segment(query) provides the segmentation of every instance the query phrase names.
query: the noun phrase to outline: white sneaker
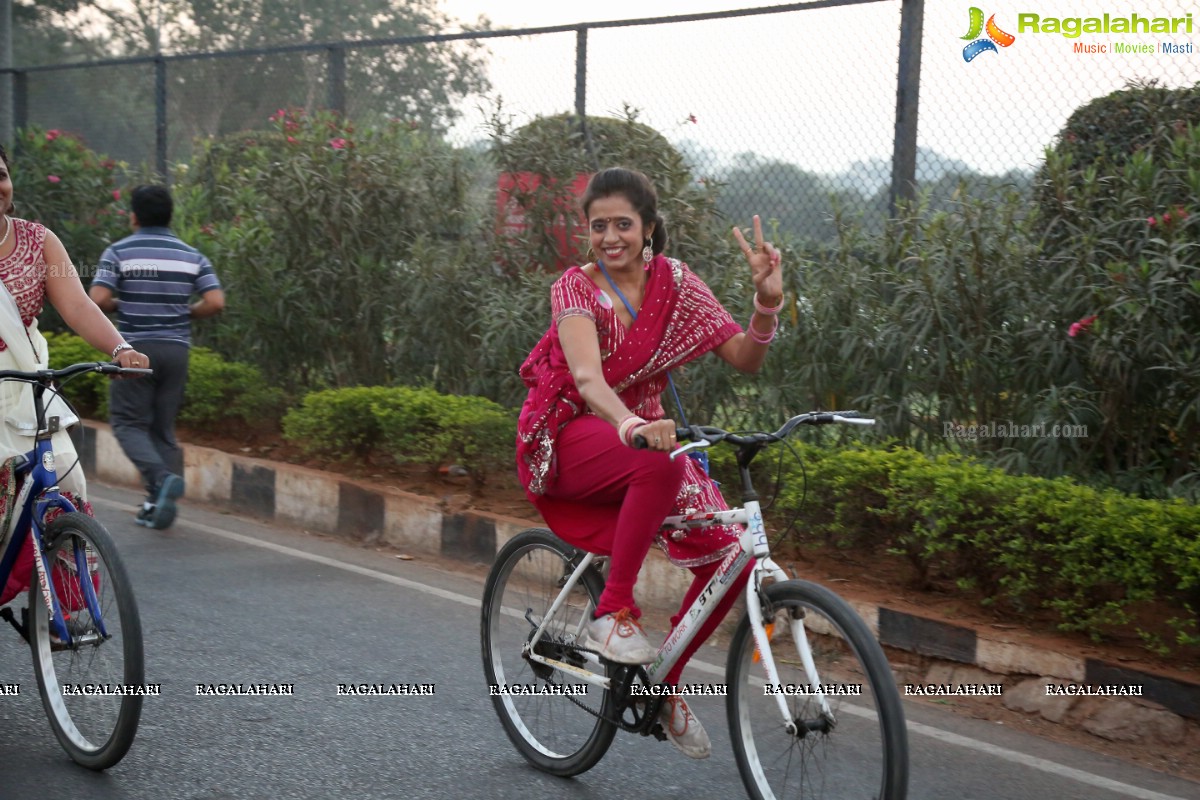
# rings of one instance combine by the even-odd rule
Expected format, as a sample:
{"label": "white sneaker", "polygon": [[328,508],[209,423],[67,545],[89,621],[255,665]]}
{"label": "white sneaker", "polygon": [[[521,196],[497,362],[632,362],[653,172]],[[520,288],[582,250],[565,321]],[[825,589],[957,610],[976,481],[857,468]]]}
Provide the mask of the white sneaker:
{"label": "white sneaker", "polygon": [[623,608],[617,612],[605,615],[588,623],[584,629],[584,646],[596,649],[603,658],[613,662],[627,664],[650,664],[657,658],[657,649],[651,645],[640,625],[629,608]]}
{"label": "white sneaker", "polygon": [[712,751],[711,742],[704,728],[688,707],[682,698],[676,695],[667,697],[659,714],[659,721],[672,744],[685,755],[694,759],[704,759],[709,757]]}

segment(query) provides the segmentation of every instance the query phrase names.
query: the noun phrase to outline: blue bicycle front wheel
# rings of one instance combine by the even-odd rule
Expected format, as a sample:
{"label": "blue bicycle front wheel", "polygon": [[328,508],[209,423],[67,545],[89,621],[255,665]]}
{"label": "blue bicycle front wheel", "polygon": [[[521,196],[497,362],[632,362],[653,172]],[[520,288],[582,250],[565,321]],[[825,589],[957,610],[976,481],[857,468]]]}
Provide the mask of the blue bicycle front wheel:
{"label": "blue bicycle front wheel", "polygon": [[[73,760],[89,769],[102,770],[117,764],[131,748],[139,723],[145,686],[143,642],[139,615],[129,577],[110,535],[98,521],[84,513],[76,512],[62,515],[51,522],[44,533],[46,577],[42,583],[35,567],[29,593],[29,637],[39,692],[56,737]],[[66,638],[50,625],[46,592],[54,593],[66,624]]]}

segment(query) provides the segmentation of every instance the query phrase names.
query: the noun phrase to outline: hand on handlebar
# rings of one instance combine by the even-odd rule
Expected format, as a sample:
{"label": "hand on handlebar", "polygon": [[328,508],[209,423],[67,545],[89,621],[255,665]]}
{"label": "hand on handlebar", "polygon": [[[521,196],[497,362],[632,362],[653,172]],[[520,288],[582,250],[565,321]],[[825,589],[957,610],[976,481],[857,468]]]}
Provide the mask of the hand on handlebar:
{"label": "hand on handlebar", "polygon": [[673,420],[663,419],[635,428],[632,433],[632,439],[635,449],[645,449],[669,452],[677,447],[676,438],[676,426]]}
{"label": "hand on handlebar", "polygon": [[[148,371],[142,374],[151,374],[150,369],[151,365],[149,356],[139,352],[134,349],[127,349],[119,352],[113,362],[121,367],[129,369],[144,369]],[[113,379],[120,380],[139,378],[141,376],[137,374],[127,374],[125,375],[114,375]]]}

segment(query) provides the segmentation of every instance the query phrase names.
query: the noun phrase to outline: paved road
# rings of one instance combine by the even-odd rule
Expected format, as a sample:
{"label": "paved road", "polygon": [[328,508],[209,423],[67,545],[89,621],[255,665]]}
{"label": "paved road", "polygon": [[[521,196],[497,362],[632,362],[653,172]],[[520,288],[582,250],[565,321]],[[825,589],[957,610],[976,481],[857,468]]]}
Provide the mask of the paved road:
{"label": "paved road", "polygon": [[[58,746],[43,715],[27,649],[11,630],[0,631],[0,681],[21,683],[20,697],[0,697],[0,800],[57,798],[185,800],[240,798],[522,798],[556,800],[743,797],[719,698],[701,698],[693,705],[714,739],[714,757],[691,763],[668,745],[622,734],[599,766],[575,780],[555,779],[526,766],[504,735],[487,698],[478,653],[478,575],[442,570],[427,561],[400,562],[391,556],[218,513],[187,508],[173,531],[163,534],[134,527],[129,511],[137,497],[128,491],[92,485],[97,514],[114,534],[134,577],[145,630],[148,681],[162,684],[162,697],[147,699],[138,738],[126,760],[104,775],[73,766]],[[1200,786],[918,704],[909,704],[913,775],[910,796],[920,800],[1200,799]],[[296,684],[294,698],[198,698],[196,683],[261,682]],[[434,697],[366,698],[336,697],[337,683],[434,683]],[[685,680],[720,681],[701,664]],[[706,663],[724,664],[724,653],[706,649]]]}

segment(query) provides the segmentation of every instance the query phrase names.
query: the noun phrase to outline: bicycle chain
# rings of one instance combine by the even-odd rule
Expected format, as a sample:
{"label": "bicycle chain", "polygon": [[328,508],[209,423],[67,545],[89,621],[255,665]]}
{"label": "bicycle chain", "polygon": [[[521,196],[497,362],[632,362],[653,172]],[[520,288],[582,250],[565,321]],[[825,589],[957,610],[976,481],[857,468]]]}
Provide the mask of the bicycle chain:
{"label": "bicycle chain", "polygon": [[[596,718],[614,725],[624,730],[646,734],[632,728],[620,718],[615,719],[605,716],[602,712],[592,709],[577,699],[575,695],[563,694],[567,699],[590,715]],[[576,652],[593,654],[599,658],[600,652],[573,643],[559,642],[554,646]],[[548,685],[563,686],[566,684],[557,683],[552,680],[554,672],[551,677],[544,679]],[[666,738],[664,734],[658,738]],[[610,687],[607,691],[613,691]],[[647,696],[647,700],[653,699]]]}

